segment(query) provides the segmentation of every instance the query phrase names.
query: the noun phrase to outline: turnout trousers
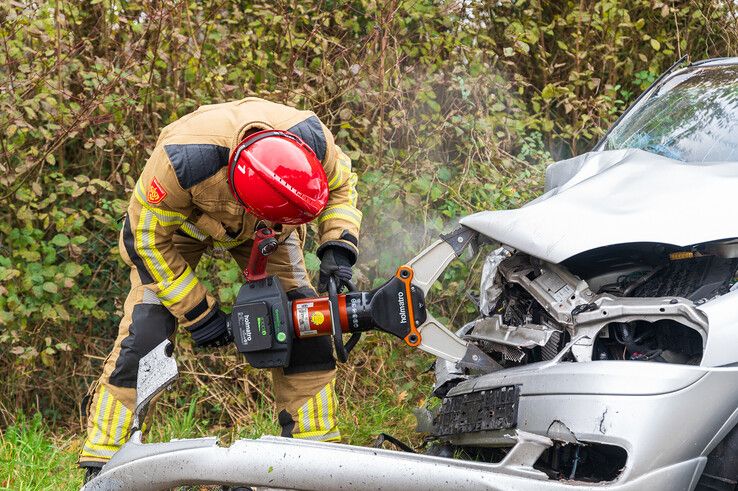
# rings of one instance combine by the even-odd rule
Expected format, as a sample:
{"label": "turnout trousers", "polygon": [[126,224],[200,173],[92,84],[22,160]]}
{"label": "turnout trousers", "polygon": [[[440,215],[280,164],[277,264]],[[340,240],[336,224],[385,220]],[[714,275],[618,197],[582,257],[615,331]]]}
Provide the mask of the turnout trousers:
{"label": "turnout trousers", "polygon": [[[131,287],[124,305],[124,313],[112,351],[105,361],[101,377],[91,386],[87,400],[87,433],[80,457],[80,466],[97,466],[108,461],[130,435],[136,398],[136,384],[139,360],[165,339],[173,339],[176,328],[176,319],[162,304],[156,294],[142,285],[136,267],[127,256],[121,240],[120,250],[124,260],[131,266]],[[272,370],[273,388],[283,436],[323,441],[339,441],[340,437],[336,421],[335,366],[330,341],[325,337],[305,340],[296,340],[289,368]],[[302,250],[304,239],[304,228],[290,234],[269,259],[267,271],[279,277],[292,299],[315,295],[306,272]],[[176,233],[173,244],[194,271],[204,251],[213,245],[211,240],[202,241]],[[251,240],[228,250],[241,269],[245,268],[251,248]]]}

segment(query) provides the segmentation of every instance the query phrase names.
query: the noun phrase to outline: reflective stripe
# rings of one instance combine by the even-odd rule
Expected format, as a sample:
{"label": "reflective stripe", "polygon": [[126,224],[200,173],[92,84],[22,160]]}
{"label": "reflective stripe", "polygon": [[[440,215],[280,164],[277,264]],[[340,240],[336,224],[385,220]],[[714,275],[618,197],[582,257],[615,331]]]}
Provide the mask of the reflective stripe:
{"label": "reflective stripe", "polygon": [[118,401],[121,407],[116,428],[114,439],[113,441],[116,443],[122,442],[124,438],[129,434],[132,423],[132,417],[133,413],[130,411]]}
{"label": "reflective stripe", "polygon": [[342,166],[346,170],[350,172],[352,169],[352,164],[351,159],[339,148],[341,147],[336,146],[337,156],[337,160],[338,164]]}
{"label": "reflective stripe", "polygon": [[245,242],[250,239],[245,239],[240,240],[222,241],[214,241],[214,249],[221,250],[227,250],[237,246]]}
{"label": "reflective stripe", "polygon": [[144,235],[147,241],[146,246],[147,247],[151,257],[156,263],[158,269],[163,271],[163,277],[160,281],[172,278],[174,277],[174,273],[161,252],[156,246],[156,238],[155,229],[157,220],[154,217],[154,228]]}
{"label": "reflective stripe", "polygon": [[323,211],[319,217],[318,222],[322,223],[328,220],[335,219],[340,219],[348,221],[357,227],[360,227],[362,216],[361,212],[356,208],[358,197],[356,186],[358,181],[358,177],[352,170],[351,160],[340,148],[336,146],[337,157],[333,175],[330,179],[328,185],[330,192],[343,187],[347,188],[347,203],[338,204],[329,206]]}
{"label": "reflective stripe", "polygon": [[186,218],[183,214],[151,206],[146,200],[142,182],[140,178],[136,185],[135,194],[137,199],[142,206],[141,212],[136,229],[135,238],[135,250],[143,259],[149,271],[157,282],[161,282],[173,276],[171,269],[160,252],[156,247],[156,227],[160,225],[165,227],[182,224]]}
{"label": "reflective stripe", "polygon": [[148,288],[145,288],[143,293],[142,302],[140,303],[146,304],[150,304],[159,305],[162,303],[155,292]]}
{"label": "reflective stripe", "polygon": [[337,158],[333,176],[329,181],[328,185],[330,191],[333,191],[347,184],[348,184],[348,195],[349,203],[353,206],[355,206],[357,201],[357,195],[355,187],[358,180],[358,176],[352,172],[352,164],[350,158],[336,145]]}
{"label": "reflective stripe", "polygon": [[142,284],[151,284],[155,282],[144,261],[136,250],[136,242],[130,219],[130,215],[127,215],[122,230],[122,236],[125,250],[138,273]]}
{"label": "reflective stripe", "polygon": [[313,427],[317,430],[323,427],[322,422],[323,408],[320,407],[320,393],[311,399],[312,419]]}
{"label": "reflective stripe", "polygon": [[330,192],[338,188],[342,185],[344,181],[343,176],[343,169],[341,165],[336,165],[334,169],[334,176],[329,181],[328,185]]}
{"label": "reflective stripe", "polygon": [[158,284],[159,290],[157,296],[166,307],[171,306],[179,301],[196,286],[197,281],[189,265],[182,274],[176,277],[170,266],[156,245],[156,229],[159,225],[166,227],[177,225],[196,239],[203,240],[207,237],[192,224],[186,221],[186,217],[181,213],[152,206],[147,202],[143,182],[139,179],[136,186],[135,195],[142,207],[135,235],[135,249],[139,256],[144,260],[146,267]]}
{"label": "reflective stripe", "polygon": [[104,385],[100,385],[101,388],[98,397],[98,402],[96,410],[97,418],[97,422],[92,443],[98,443],[104,437],[103,430],[106,422],[105,415],[108,403],[108,400],[112,398]]}
{"label": "reflective stripe", "polygon": [[309,415],[309,411],[311,406],[311,399],[308,399],[305,404],[298,409],[298,418],[297,425],[298,433],[308,432],[312,431],[311,420]]}
{"label": "reflective stripe", "polygon": [[322,408],[321,415],[322,420],[321,422],[323,428],[330,428],[334,425],[331,424],[331,411],[330,410],[328,393],[326,390],[322,390],[319,394],[319,403]]}
{"label": "reflective stripe", "polygon": [[360,226],[363,215],[360,211],[352,206],[343,204],[329,206],[325,209],[318,218],[318,222],[322,223],[328,220],[335,219],[340,219],[348,221],[358,227]]}
{"label": "reflective stripe", "polygon": [[188,265],[182,275],[176,276],[155,244],[155,229],[159,222],[156,214],[144,207],[141,212],[135,238],[135,248],[140,257],[142,257],[147,267],[158,284],[159,290],[157,295],[163,305],[168,307],[182,300],[199,282]]}
{"label": "reflective stripe", "polygon": [[340,433],[337,427],[335,413],[337,406],[337,398],[335,394],[335,381],[330,381],[319,393],[312,397],[301,406],[297,412],[297,432],[293,432],[293,437],[311,440],[322,441],[335,441],[340,440]]}
{"label": "reflective stripe", "polygon": [[358,181],[358,177],[356,173],[352,173],[349,179],[349,196],[348,194],[349,203],[352,207],[356,207],[358,199],[358,194],[356,189],[356,185]]}
{"label": "reflective stripe", "polygon": [[162,282],[160,285],[160,290],[157,295],[165,306],[170,306],[180,301],[197,285],[198,281],[189,265],[188,265],[182,274],[172,282]]}
{"label": "reflective stripe", "polygon": [[187,235],[200,241],[206,240],[209,237],[192,223],[186,220],[179,228],[184,231]]}
{"label": "reflective stripe", "polygon": [[114,400],[111,409],[112,409],[108,419],[105,432],[106,437],[105,444],[113,444],[115,441],[115,430],[119,421],[121,404],[120,401]]}
{"label": "reflective stripe", "polygon": [[297,435],[293,435],[294,438],[296,438],[313,441],[329,442],[332,441],[340,441],[341,437],[340,432],[337,428],[336,430],[327,433],[321,432],[312,432],[304,434]]}
{"label": "reflective stripe", "polygon": [[81,453],[81,457],[85,457],[102,458],[109,459],[118,451],[120,447],[94,445],[86,442]]}
{"label": "reflective stripe", "polygon": [[162,268],[153,252],[151,243],[153,242],[153,227],[155,227],[155,216],[143,207],[136,229],[135,238],[135,247],[137,252],[143,259],[146,264],[148,270],[154,277],[157,282],[161,282],[166,275],[166,271]]}
{"label": "reflective stripe", "polygon": [[95,406],[95,412],[92,416],[94,422],[82,449],[81,457],[108,459],[118,450],[128,436],[132,423],[132,411],[128,410],[121,402],[115,398],[105,385],[101,384],[97,394],[97,402]]}
{"label": "reflective stripe", "polygon": [[113,421],[115,418],[115,413],[117,400],[111,395],[109,398],[110,399],[105,415],[105,424],[103,434],[102,444],[112,444],[112,431]]}

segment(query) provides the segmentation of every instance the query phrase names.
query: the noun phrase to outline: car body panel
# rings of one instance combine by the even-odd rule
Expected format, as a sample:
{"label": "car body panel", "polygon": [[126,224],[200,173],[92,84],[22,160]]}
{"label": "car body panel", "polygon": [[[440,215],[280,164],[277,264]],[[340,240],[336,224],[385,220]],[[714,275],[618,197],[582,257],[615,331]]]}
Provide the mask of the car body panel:
{"label": "car body panel", "polygon": [[704,368],[692,366],[654,363],[648,364],[629,361],[595,361],[587,363],[561,363],[539,362],[498,371],[463,382],[449,392],[449,396],[474,390],[513,385],[521,385],[521,395],[561,394],[580,395],[629,395],[633,396],[665,394],[683,389],[701,379],[707,372]]}
{"label": "car body panel", "polygon": [[722,366],[738,364],[738,288],[730,292],[714,299],[700,306],[700,310],[708,316],[709,333],[701,364],[703,366]]}
{"label": "car body panel", "polygon": [[[482,376],[461,383],[449,392],[451,396],[517,384],[522,385],[518,411],[518,430],[558,439],[550,433],[553,427],[565,428],[580,442],[590,442],[621,446],[628,452],[628,461],[618,481],[629,482],[657,471],[688,462],[707,453],[714,444],[713,437],[724,428],[726,421],[733,421],[738,403],[738,393],[734,389],[738,381],[738,368],[714,369],[642,362],[597,361],[586,363],[560,363],[531,365],[531,370],[507,370]],[[503,442],[510,430],[502,430],[488,435],[490,445]],[[644,386],[669,392],[645,394]],[[664,377],[669,381],[660,386],[659,377]],[[476,444],[485,443],[476,434]]]}
{"label": "car body panel", "polygon": [[[472,462],[378,449],[274,437],[263,437],[256,440],[239,440],[227,448],[210,441],[200,442],[188,441],[184,446],[176,441],[158,444],[144,444],[128,442],[124,458],[84,486],[83,491],[159,490],[193,483],[238,486],[247,483],[266,489],[283,488],[298,490],[347,491],[403,490],[408,491],[446,491],[450,489],[467,489],[497,491],[595,491],[599,490],[626,491],[692,489],[704,467],[706,458],[699,457],[648,473],[632,480],[586,484],[574,481],[555,481],[529,477],[527,470],[512,462],[495,464]],[[147,445],[158,445],[154,452],[146,449]]]}
{"label": "car body panel", "polygon": [[735,192],[738,187],[738,162],[689,164],[640,150],[631,149],[588,153],[553,165],[548,173],[550,185],[547,193],[520,209],[482,212],[463,218],[460,223],[508,246],[553,263],[559,263],[578,254],[601,247],[625,243],[648,242],[683,246],[738,237],[738,225]]}

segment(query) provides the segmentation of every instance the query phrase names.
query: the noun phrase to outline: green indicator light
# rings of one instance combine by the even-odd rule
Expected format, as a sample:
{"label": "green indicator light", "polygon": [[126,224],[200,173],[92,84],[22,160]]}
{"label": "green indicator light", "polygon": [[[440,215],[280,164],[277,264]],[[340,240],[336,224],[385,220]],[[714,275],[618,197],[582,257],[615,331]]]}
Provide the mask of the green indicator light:
{"label": "green indicator light", "polygon": [[280,342],[284,342],[286,339],[286,334],[283,332],[278,332],[276,336],[277,341]]}
{"label": "green indicator light", "polygon": [[280,316],[279,311],[278,309],[274,309],[273,312],[274,313],[275,325],[277,327],[279,327],[281,323],[280,320]]}

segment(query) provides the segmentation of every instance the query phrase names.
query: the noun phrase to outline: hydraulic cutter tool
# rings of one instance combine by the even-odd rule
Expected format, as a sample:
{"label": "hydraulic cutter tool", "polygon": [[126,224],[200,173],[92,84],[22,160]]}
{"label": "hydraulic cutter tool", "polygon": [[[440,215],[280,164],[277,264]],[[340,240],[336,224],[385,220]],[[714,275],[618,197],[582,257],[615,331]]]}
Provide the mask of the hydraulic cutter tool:
{"label": "hydraulic cutter tool", "polygon": [[[257,230],[248,266],[244,272],[246,281],[239,291],[230,319],[230,327],[238,349],[252,366],[259,368],[285,367],[289,362],[293,340],[332,335],[337,358],[341,362],[347,361],[349,352],[355,347],[363,332],[375,330],[393,335],[412,347],[416,347],[437,356],[483,372],[492,371],[500,367],[480,349],[455,335],[427,312],[425,297],[431,286],[454,258],[458,256],[477,237],[477,233],[464,226],[437,241],[408,263],[399,267],[394,276],[381,286],[369,291],[358,291],[353,284],[343,285],[349,290],[342,294],[333,280],[329,281],[327,296],[289,301],[279,278],[266,274],[267,257],[276,250],[278,245],[274,231],[267,228]],[[348,341],[344,344],[343,334],[350,334]]]}

